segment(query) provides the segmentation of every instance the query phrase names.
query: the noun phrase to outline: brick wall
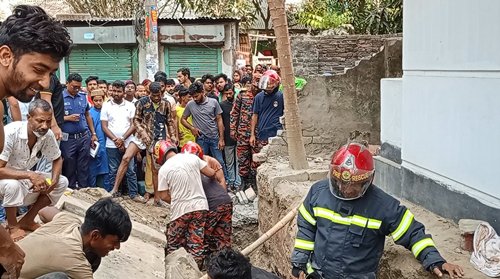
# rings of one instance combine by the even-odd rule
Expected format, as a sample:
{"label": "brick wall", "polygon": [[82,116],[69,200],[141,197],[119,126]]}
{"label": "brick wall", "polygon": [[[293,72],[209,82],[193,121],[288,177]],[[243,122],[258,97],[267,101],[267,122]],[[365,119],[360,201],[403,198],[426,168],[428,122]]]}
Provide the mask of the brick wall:
{"label": "brick wall", "polygon": [[[383,77],[402,77],[402,39],[384,40],[383,50],[368,58],[364,58],[356,62],[357,66],[349,69],[344,73],[330,76],[313,76],[307,77],[307,84],[303,90],[298,93],[298,103],[302,125],[302,131],[306,154],[310,156],[330,156],[334,149],[345,143],[351,132],[356,131],[369,134],[368,140],[370,144],[380,144],[380,81]],[[267,157],[286,156],[287,152],[286,131],[282,134],[271,140],[269,146],[262,150],[263,161]]]}
{"label": "brick wall", "polygon": [[344,73],[344,68],[351,68],[355,66],[356,62],[363,58],[370,57],[379,52],[387,40],[391,40],[395,38],[402,37],[395,35],[350,35],[344,36],[322,35],[297,35],[291,37],[291,43],[295,73],[298,76],[309,76],[335,74],[339,74]]}

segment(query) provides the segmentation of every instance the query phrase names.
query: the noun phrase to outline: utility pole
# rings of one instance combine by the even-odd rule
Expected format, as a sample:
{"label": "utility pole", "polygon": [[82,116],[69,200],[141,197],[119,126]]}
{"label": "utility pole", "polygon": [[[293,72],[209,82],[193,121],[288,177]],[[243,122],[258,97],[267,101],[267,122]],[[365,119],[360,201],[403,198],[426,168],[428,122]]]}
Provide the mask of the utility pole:
{"label": "utility pole", "polygon": [[146,64],[147,78],[154,81],[154,75],[159,69],[158,41],[158,32],[159,34],[158,25],[158,11],[157,0],[144,0],[145,18],[145,29],[144,40],[146,48]]}

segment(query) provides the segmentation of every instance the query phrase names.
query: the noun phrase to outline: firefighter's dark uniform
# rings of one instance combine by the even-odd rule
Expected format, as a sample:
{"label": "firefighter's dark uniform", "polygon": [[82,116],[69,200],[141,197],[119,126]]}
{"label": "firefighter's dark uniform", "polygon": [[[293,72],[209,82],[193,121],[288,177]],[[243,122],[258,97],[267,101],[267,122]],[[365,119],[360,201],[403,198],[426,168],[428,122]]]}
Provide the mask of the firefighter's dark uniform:
{"label": "firefighter's dark uniform", "polygon": [[412,213],[404,206],[400,205],[399,201],[373,185],[369,187],[363,197],[350,201],[342,200],[334,196],[330,190],[328,180],[322,180],[313,185],[303,203],[300,207],[297,221],[298,231],[292,256],[292,266],[303,270],[307,269],[308,273],[315,271],[328,279],[375,279],[379,262],[382,255],[386,236],[391,235],[396,244],[402,245],[411,251],[427,270],[445,262],[437,250],[430,235],[426,234],[424,225],[415,220]]}

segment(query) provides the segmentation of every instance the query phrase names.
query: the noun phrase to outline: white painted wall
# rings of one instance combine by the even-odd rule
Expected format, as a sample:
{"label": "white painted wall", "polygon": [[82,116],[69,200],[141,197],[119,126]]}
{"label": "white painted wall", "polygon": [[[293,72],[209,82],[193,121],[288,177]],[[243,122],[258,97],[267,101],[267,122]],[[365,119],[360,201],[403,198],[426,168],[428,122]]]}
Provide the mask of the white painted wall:
{"label": "white painted wall", "polygon": [[442,182],[458,191],[467,193],[483,202],[500,208],[499,172],[500,152],[500,19],[500,0],[404,0],[403,70],[402,135],[402,152],[403,166]]}
{"label": "white painted wall", "polygon": [[381,80],[381,143],[385,142],[397,147],[401,148],[402,144],[401,110],[402,104],[402,78],[386,78]]}

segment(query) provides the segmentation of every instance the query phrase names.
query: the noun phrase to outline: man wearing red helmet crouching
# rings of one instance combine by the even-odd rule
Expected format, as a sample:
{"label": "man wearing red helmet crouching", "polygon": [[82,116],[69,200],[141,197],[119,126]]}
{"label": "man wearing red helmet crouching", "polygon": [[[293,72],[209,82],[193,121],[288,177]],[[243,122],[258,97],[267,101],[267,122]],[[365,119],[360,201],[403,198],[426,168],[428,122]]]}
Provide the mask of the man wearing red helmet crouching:
{"label": "man wearing red helmet crouching", "polygon": [[169,140],[161,140],[154,144],[152,152],[154,158],[153,163],[158,166],[159,170],[158,175],[158,192],[161,199],[171,204],[171,214],[166,233],[167,240],[166,255],[180,248],[185,248],[187,252],[191,254],[200,268],[202,267],[204,256],[204,244],[205,226],[206,218],[209,208],[206,196],[204,192],[201,180],[201,174],[211,178],[215,177],[216,172],[208,166],[206,162],[202,160],[195,155],[188,153],[177,154],[177,147]]}
{"label": "man wearing red helmet crouching", "polygon": [[464,273],[461,267],[447,262],[439,253],[430,235],[425,233],[424,225],[415,220],[413,214],[397,200],[372,184],[374,173],[374,164],[372,156],[367,147],[359,143],[351,143],[341,147],[333,154],[328,179],[317,182],[313,185],[300,208],[297,221],[298,231],[292,256],[292,274],[299,278],[320,278],[375,279],[385,242],[385,237],[391,235],[395,243],[403,246],[411,251],[417,260],[419,260],[425,269],[440,277],[447,273],[453,278],[461,278]]}

